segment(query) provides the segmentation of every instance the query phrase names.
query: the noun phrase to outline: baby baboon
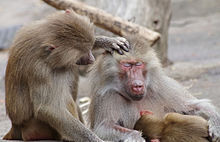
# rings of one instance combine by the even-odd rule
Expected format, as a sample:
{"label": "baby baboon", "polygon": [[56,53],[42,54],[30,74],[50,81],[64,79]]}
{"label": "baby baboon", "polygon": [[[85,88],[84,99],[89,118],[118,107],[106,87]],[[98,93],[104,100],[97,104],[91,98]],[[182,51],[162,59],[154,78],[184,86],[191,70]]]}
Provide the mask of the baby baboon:
{"label": "baby baboon", "polygon": [[168,113],[161,119],[152,114],[143,114],[140,119],[136,122],[134,129],[137,130],[142,131],[144,136],[148,139],[152,140],[153,139],[158,139],[158,141],[163,142],[208,142],[208,135],[209,137],[208,130],[208,122],[200,116],[184,115],[176,113]]}
{"label": "baby baboon", "polygon": [[104,48],[110,51],[116,49],[120,54],[124,54],[122,50],[128,50],[128,46],[127,41],[123,38],[95,37],[92,23],[90,23],[88,19],[77,14],[69,10],[65,12],[59,12],[45,19],[26,26],[21,29],[17,35],[12,45],[6,71],[5,85],[6,89],[6,111],[12,123],[12,128],[4,137],[4,139],[32,140],[61,139],[79,142],[94,141],[103,141],[83,125],[79,120],[83,121],[80,111],[77,106],[76,102],[78,83],[78,65],[85,64],[89,64],[93,62],[94,58],[91,51],[94,48]]}

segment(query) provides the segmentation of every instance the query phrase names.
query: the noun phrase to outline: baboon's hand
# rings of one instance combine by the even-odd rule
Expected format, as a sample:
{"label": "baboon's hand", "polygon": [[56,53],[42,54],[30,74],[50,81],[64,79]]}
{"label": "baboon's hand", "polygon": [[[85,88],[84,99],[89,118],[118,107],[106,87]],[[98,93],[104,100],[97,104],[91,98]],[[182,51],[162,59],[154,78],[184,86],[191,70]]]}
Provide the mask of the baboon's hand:
{"label": "baboon's hand", "polygon": [[194,114],[197,115],[201,116],[207,120],[208,120],[209,128],[209,136],[211,137],[212,141],[213,142],[220,142],[220,115],[216,110],[214,106],[209,102],[211,101],[207,99],[203,99],[197,100],[197,99],[189,102],[191,108],[194,108]]}
{"label": "baboon's hand", "polygon": [[101,36],[97,36],[96,39],[94,46],[94,48],[103,48],[107,51],[111,53],[114,53],[112,52],[116,51],[123,56],[124,52],[129,52],[130,47],[129,43],[125,38],[121,37],[109,37]]}
{"label": "baboon's hand", "polygon": [[128,52],[130,48],[129,43],[125,38],[121,37],[118,37],[114,38],[110,38],[109,40],[111,43],[111,45],[109,45],[110,51],[111,52],[115,50],[120,54],[122,55],[124,54],[123,51]]}
{"label": "baboon's hand", "polygon": [[208,121],[209,125],[209,134],[212,139],[212,142],[220,142],[220,126],[213,125],[213,123],[211,119]]}
{"label": "baboon's hand", "polygon": [[118,142],[146,142],[144,138],[142,137],[141,133],[135,130],[133,131],[127,135],[125,135],[127,136]]}

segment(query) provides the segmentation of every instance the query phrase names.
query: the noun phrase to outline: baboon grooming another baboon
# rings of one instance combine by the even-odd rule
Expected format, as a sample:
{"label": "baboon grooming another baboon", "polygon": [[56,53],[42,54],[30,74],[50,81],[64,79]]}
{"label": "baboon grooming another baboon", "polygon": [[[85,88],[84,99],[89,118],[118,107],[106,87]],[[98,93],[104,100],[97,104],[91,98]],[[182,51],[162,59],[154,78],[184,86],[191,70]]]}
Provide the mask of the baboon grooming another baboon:
{"label": "baboon grooming another baboon", "polygon": [[131,50],[127,53],[121,56],[113,53],[113,55],[107,53],[99,57],[93,67],[90,77],[91,81],[94,82],[91,87],[91,95],[92,99],[90,107],[90,114],[91,128],[98,136],[104,140],[135,142],[142,142],[146,141],[142,138],[141,133],[133,129],[136,122],[140,117],[139,113],[143,110],[147,110],[154,112],[155,116],[162,117],[169,112],[175,112],[193,115],[201,115],[205,114],[209,124],[209,129],[210,135],[219,138],[220,136],[220,115],[215,109],[215,107],[206,100],[199,100],[194,97],[182,86],[177,82],[169,77],[164,73],[160,63],[153,49],[149,47],[147,43],[139,37],[137,36],[130,39]]}
{"label": "baboon grooming another baboon", "polygon": [[184,115],[176,113],[169,113],[164,116],[165,117],[161,119],[152,114],[147,112],[142,114],[140,119],[136,122],[134,129],[137,130],[141,131],[146,138],[152,142],[209,142],[208,139],[209,134],[208,133],[208,122],[200,116]]}
{"label": "baboon grooming another baboon", "polygon": [[79,15],[68,9],[66,12],[59,12],[45,19],[26,26],[21,29],[17,35],[12,45],[6,71],[5,85],[6,91],[6,111],[12,123],[12,128],[4,137],[4,139],[31,140],[47,140],[51,139],[62,140],[66,140],[80,142],[102,142],[95,134],[85,127],[80,121],[83,121],[76,102],[78,83],[78,68],[76,64],[89,64],[93,62],[94,58],[91,51],[94,48],[104,48],[109,51],[116,50],[121,54],[123,54],[123,50],[128,51],[128,46],[127,41],[123,38],[94,37],[94,33],[93,24],[86,18]]}

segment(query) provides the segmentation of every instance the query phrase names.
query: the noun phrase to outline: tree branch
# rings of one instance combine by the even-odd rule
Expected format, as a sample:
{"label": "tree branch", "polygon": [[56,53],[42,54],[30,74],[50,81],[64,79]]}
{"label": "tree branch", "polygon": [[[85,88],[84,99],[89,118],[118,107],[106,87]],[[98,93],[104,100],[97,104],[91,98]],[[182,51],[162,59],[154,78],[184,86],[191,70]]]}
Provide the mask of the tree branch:
{"label": "tree branch", "polygon": [[83,3],[71,0],[43,0],[43,1],[59,10],[72,9],[77,13],[81,15],[88,16],[93,23],[98,26],[111,32],[120,36],[125,36],[125,37],[133,34],[137,34],[147,40],[147,43],[148,41],[150,45],[152,45],[160,38],[160,34],[141,26],[138,25],[127,21],[122,19],[119,17],[115,17],[108,13],[100,9],[87,5]]}

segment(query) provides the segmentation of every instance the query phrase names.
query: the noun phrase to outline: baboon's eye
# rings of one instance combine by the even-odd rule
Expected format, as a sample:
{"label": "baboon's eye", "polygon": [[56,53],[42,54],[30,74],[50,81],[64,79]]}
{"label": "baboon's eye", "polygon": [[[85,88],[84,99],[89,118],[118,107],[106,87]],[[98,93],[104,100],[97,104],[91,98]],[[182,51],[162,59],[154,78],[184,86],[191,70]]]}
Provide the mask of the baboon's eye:
{"label": "baboon's eye", "polygon": [[142,62],[139,62],[135,63],[135,66],[142,66],[144,64]]}
{"label": "baboon's eye", "polygon": [[130,67],[133,66],[129,63],[123,63],[123,66],[126,67]]}

